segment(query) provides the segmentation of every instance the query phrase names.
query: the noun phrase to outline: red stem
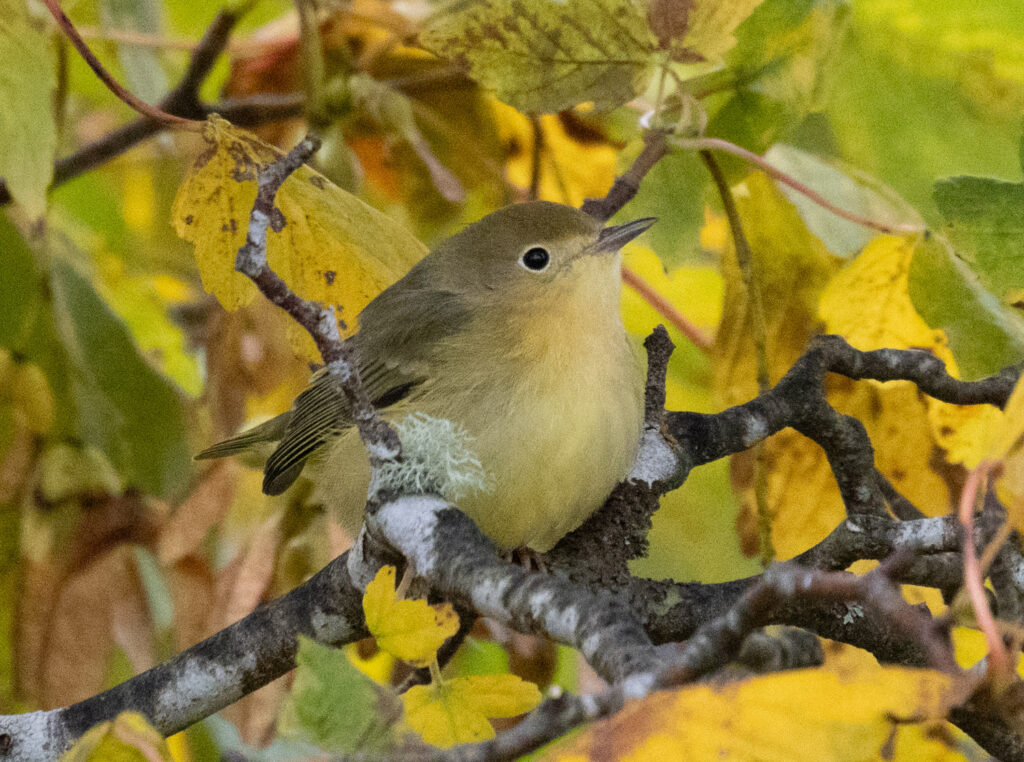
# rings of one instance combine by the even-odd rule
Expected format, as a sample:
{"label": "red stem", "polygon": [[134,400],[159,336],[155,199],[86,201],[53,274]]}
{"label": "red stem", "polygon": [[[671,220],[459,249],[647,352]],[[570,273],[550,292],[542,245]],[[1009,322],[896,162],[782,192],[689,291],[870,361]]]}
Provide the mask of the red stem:
{"label": "red stem", "polygon": [[687,319],[666,299],[649,284],[633,271],[626,267],[622,267],[622,280],[632,288],[652,307],[673,326],[677,329],[699,349],[706,354],[714,342]]}
{"label": "red stem", "polygon": [[764,158],[740,146],[720,138],[699,138],[679,141],[682,146],[698,150],[719,150],[729,153],[757,166],[774,179],[790,187],[839,217],[890,235],[909,234],[920,234],[926,230],[923,226],[913,223],[902,223],[888,224],[875,221],[837,207],[821,195],[806,185],[768,163]]}
{"label": "red stem", "polygon": [[979,627],[985,637],[988,648],[990,674],[1005,675],[1012,671],[1010,659],[990,608],[984,586],[983,575],[973,540],[973,519],[979,488],[987,482],[988,475],[995,464],[991,461],[983,461],[976,467],[970,471],[960,498],[958,517],[964,529],[964,551],[963,555],[964,583]]}
{"label": "red stem", "polygon": [[123,102],[142,115],[160,123],[192,130],[202,129],[203,122],[183,118],[165,112],[140,100],[118,83],[97,58],[79,34],[71,21],[61,8],[57,0],[42,0],[61,29],[101,81]]}

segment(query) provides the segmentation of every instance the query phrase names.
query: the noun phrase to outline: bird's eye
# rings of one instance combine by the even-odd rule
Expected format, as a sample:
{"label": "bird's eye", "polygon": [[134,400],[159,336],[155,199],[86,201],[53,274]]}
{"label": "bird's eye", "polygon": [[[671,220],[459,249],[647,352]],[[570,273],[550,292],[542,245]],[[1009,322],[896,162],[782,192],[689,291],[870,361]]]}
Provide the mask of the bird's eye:
{"label": "bird's eye", "polygon": [[524,252],[520,258],[520,262],[526,269],[537,272],[542,271],[548,266],[550,259],[548,251],[541,247],[533,247]]}

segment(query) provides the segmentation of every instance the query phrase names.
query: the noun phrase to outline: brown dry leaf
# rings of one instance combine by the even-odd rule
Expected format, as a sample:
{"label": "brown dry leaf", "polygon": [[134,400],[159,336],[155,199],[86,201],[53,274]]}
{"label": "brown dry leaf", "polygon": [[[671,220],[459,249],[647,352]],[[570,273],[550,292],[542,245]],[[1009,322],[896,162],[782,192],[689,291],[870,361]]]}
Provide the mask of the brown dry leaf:
{"label": "brown dry leaf", "polygon": [[[265,597],[272,580],[276,564],[280,539],[280,514],[274,514],[257,527],[250,536],[244,552],[218,574],[215,585],[215,605],[208,622],[211,631],[219,630],[251,613]],[[270,741],[280,703],[287,691],[287,682],[282,678],[249,695],[225,710],[225,716],[238,727],[245,742],[254,745],[264,745]]]}
{"label": "brown dry leaf", "polygon": [[125,652],[137,672],[153,666],[155,648],[145,595],[137,575],[133,550],[128,544],[122,544],[75,575],[61,587],[54,605],[42,657],[42,698],[45,707],[63,706],[92,696],[104,687],[115,645]]}
{"label": "brown dry leaf", "polygon": [[174,618],[173,626],[176,649],[180,651],[191,646],[217,631],[218,628],[211,624],[211,611],[210,602],[214,597],[214,576],[208,561],[200,556],[192,555],[177,560],[165,573],[173,604]]}
{"label": "brown dry leaf", "polygon": [[293,674],[286,674],[244,697],[222,711],[223,716],[237,728],[244,743],[257,748],[268,745],[274,740],[277,727],[277,719],[280,713],[282,703],[286,698],[293,679]]}
{"label": "brown dry leaf", "polygon": [[231,507],[235,492],[239,467],[234,461],[226,459],[217,462],[206,472],[192,493],[174,512],[170,518],[161,528],[157,555],[162,565],[169,566],[197,550],[211,528],[221,520]]}
{"label": "brown dry leaf", "polygon": [[[268,233],[268,263],[300,297],[337,306],[350,331],[356,329],[355,316],[375,295],[395,281],[426,253],[426,247],[399,224],[338,187],[308,167],[302,167],[285,182],[275,200],[286,222],[282,230]],[[234,269],[236,253],[245,240],[259,169],[281,154],[254,136],[212,116],[202,134],[207,145],[178,191],[172,211],[176,232],[193,244],[203,284],[229,310],[249,303],[257,293],[254,284]],[[312,360],[319,358],[310,338],[297,330],[294,336],[297,349]]]}
{"label": "brown dry leaf", "polygon": [[123,496],[90,502],[86,509],[71,501],[42,509],[29,505],[23,506],[21,524],[21,587],[18,593],[15,621],[16,679],[18,692],[42,707],[66,703],[70,694],[82,699],[104,684],[115,639],[138,668],[150,662],[152,649],[148,610],[136,572],[131,542],[148,542],[154,537],[150,510],[137,496],[130,493]]}
{"label": "brown dry leaf", "polygon": [[[935,671],[862,664],[840,673],[828,670],[797,670],[718,685],[702,685],[661,692],[632,703],[610,719],[592,725],[569,742],[560,743],[541,758],[548,760],[610,760],[727,759],[731,762],[860,762],[866,758],[960,760],[933,734],[907,734],[907,724],[922,724],[931,729],[950,709],[951,678]],[[897,757],[887,756],[892,748],[900,750]]]}
{"label": "brown dry leaf", "polygon": [[280,514],[275,514],[258,527],[251,536],[246,550],[219,574],[216,585],[217,595],[216,617],[219,627],[224,627],[249,614],[261,601],[270,583],[276,562],[277,550],[280,539]]}

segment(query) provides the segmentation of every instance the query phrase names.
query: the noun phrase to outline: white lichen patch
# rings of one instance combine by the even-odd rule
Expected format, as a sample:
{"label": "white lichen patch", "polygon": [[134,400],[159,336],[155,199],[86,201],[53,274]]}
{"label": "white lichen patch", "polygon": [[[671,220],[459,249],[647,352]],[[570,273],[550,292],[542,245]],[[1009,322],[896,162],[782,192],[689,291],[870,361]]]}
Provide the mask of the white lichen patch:
{"label": "white lichen patch", "polygon": [[228,665],[199,658],[190,659],[180,665],[176,678],[165,686],[156,697],[154,722],[167,717],[202,718],[243,696],[242,675],[254,671],[257,665],[256,653],[247,653],[240,658],[238,662]]}
{"label": "white lichen patch", "polygon": [[437,564],[434,549],[434,540],[437,523],[437,512],[451,506],[445,500],[426,495],[400,497],[382,506],[377,512],[374,519],[388,541],[411,562],[419,574],[428,577],[433,574]]}
{"label": "white lichen patch", "polygon": [[409,494],[438,494],[455,503],[473,492],[489,489],[490,483],[488,475],[472,448],[473,439],[463,427],[447,419],[437,418],[420,413],[413,413],[395,425],[402,447],[402,460],[385,463],[374,472],[370,488],[370,495],[386,490]]}
{"label": "white lichen patch", "polygon": [[2,757],[7,762],[51,762],[59,756],[61,744],[66,743],[66,732],[60,722],[60,709],[8,715],[0,717],[0,733],[15,740],[11,754]]}
{"label": "white lichen patch", "polygon": [[646,429],[643,436],[638,454],[629,478],[650,485],[657,481],[669,480],[679,468],[678,458],[659,431],[652,429]]}
{"label": "white lichen patch", "polygon": [[751,416],[746,420],[744,429],[743,442],[746,447],[751,447],[766,438],[768,434],[768,428],[766,423],[760,416]]}

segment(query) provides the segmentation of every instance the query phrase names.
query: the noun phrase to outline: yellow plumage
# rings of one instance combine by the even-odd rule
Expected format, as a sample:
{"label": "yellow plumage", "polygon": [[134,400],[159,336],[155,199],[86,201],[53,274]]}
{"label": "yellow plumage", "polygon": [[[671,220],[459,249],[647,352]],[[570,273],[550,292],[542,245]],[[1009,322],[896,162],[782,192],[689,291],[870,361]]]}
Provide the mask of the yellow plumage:
{"label": "yellow plumage", "polygon": [[[647,221],[606,229],[578,210],[541,201],[501,209],[443,243],[360,314],[359,332],[353,339],[365,385],[387,420],[399,422],[413,411],[459,423],[473,439],[468,443],[488,474],[488,487],[461,498],[457,504],[501,547],[547,550],[596,510],[633,463],[642,429],[642,365],[619,320],[620,266],[618,247],[651,224]],[[279,493],[306,464],[315,485],[314,496],[335,510],[342,524],[354,533],[361,523],[369,481],[368,460],[339,393],[328,376],[320,375],[289,412],[264,427],[212,448],[203,455],[220,456],[267,439],[282,441],[267,463],[265,489]]]}

